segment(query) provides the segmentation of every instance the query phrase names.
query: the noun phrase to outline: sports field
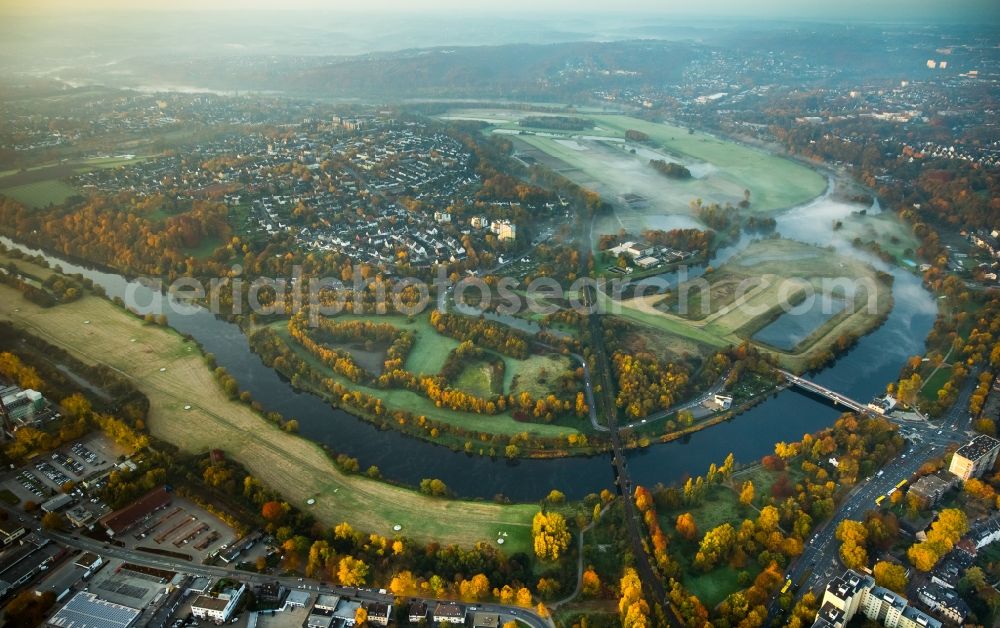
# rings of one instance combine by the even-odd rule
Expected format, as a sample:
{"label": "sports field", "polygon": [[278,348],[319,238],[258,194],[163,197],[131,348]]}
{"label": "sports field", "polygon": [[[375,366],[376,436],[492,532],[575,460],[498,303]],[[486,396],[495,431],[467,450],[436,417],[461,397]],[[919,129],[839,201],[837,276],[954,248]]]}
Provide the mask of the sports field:
{"label": "sports field", "polygon": [[[755,242],[715,271],[681,286],[672,293],[633,298],[616,303],[609,300],[604,304],[609,308],[618,308],[617,315],[664,332],[717,348],[741,343],[778,318],[784,311],[781,304],[792,307],[811,294],[818,301],[825,295],[845,297],[853,306],[822,321],[794,348],[784,351],[760,345],[780,358],[786,367],[795,369],[805,364],[812,355],[827,349],[842,335],[861,335],[869,331],[891,307],[891,287],[878,279],[874,269],[854,259],[840,256],[832,251],[788,240],[775,239]],[[868,286],[874,287],[873,311],[868,311]]]}
{"label": "sports field", "polygon": [[[529,549],[530,520],[537,508],[532,505],[501,506],[492,503],[440,500],[364,477],[342,474],[318,445],[296,435],[285,433],[240,403],[229,401],[222,393],[196,347],[169,329],[144,324],[103,299],[92,297],[46,309],[31,304],[12,288],[0,285],[0,317],[67,350],[88,363],[105,363],[133,381],[151,402],[148,424],[152,434],[185,450],[200,453],[219,447],[297,506],[310,510],[327,525],[346,520],[357,529],[392,536],[394,524],[402,525],[402,534],[423,542],[438,541],[469,546],[479,541],[494,542],[500,530],[509,532],[505,548],[514,552]],[[317,499],[314,506],[305,505],[309,498]]]}

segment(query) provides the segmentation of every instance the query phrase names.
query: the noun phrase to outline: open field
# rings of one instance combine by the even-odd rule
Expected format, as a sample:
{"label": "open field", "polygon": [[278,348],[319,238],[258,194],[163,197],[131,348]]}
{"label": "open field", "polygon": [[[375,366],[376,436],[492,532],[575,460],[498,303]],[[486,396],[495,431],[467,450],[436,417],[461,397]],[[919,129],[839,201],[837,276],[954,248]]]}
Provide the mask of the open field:
{"label": "open field", "polygon": [[[842,311],[832,312],[801,332],[801,339],[788,348],[770,347],[761,342],[755,343],[774,354],[789,368],[798,368],[807,363],[811,356],[830,347],[842,335],[861,335],[872,328],[891,307],[891,287],[879,281],[874,269],[857,260],[840,256],[832,251],[788,240],[775,239],[755,242],[715,271],[679,287],[675,293],[644,296],[606,304],[610,307],[620,306],[619,316],[710,347],[722,347],[753,339],[755,334],[784,315],[796,322],[805,321],[808,312],[796,309],[800,301],[814,295],[813,304],[823,309],[825,295],[838,298],[846,304]],[[868,286],[875,286],[875,312],[868,309]],[[793,307],[791,313],[785,313],[781,302]],[[687,302],[687,311],[680,306]]]}
{"label": "open field", "polygon": [[895,214],[888,213],[873,215],[852,214],[843,220],[842,236],[852,241],[859,238],[863,243],[873,242],[878,243],[881,249],[889,254],[899,262],[907,260],[913,261],[916,256],[915,252],[919,244],[911,229],[900,220]]}
{"label": "open field", "polygon": [[38,166],[21,170],[11,170],[0,173],[0,194],[10,197],[32,208],[41,208],[53,204],[60,204],[76,192],[76,188],[63,181],[73,175],[101,168],[111,168],[134,162],[135,158],[123,157],[105,157],[76,162],[69,162]]}
{"label": "open field", "polygon": [[496,376],[492,365],[488,362],[480,360],[472,363],[465,367],[454,383],[454,387],[461,390],[482,398],[487,398],[501,392],[502,383]]}
{"label": "open field", "polygon": [[526,391],[536,398],[544,396],[550,393],[552,389],[551,385],[560,374],[572,367],[570,358],[564,356],[548,355],[532,355],[524,360],[516,360],[508,358],[505,373],[505,389],[516,395]]}
{"label": "open field", "polygon": [[[522,156],[543,163],[577,183],[596,191],[617,205],[614,214],[599,221],[595,233],[613,233],[622,228],[635,233],[647,228],[666,229],[697,226],[698,222],[691,216],[690,201],[699,197],[706,203],[735,204],[743,199],[744,190],[751,191],[751,204],[746,213],[766,214],[804,203],[820,195],[827,186],[824,177],[806,166],[765,151],[672,125],[652,122],[617,114],[557,114],[589,120],[594,127],[578,131],[519,126],[518,121],[525,116],[545,115],[521,110],[484,109],[460,109],[449,112],[442,118],[476,120],[491,124],[493,132],[509,136]],[[685,165],[694,176],[686,180],[670,179],[656,172],[648,163],[653,158]],[[642,143],[624,140],[626,130],[638,130],[650,137]],[[627,193],[643,198],[638,204],[627,204],[622,199]]]}
{"label": "open field", "polygon": [[[724,563],[706,573],[694,569],[690,563],[698,547],[698,540],[686,541],[675,532],[676,517],[685,512],[690,512],[696,523],[701,538],[708,530],[728,522],[737,528],[744,518],[756,518],[756,512],[739,504],[735,493],[730,487],[723,485],[711,485],[706,489],[705,498],[701,503],[689,508],[683,507],[665,513],[659,518],[663,531],[672,537],[672,546],[682,548],[676,554],[683,571],[681,579],[685,587],[698,596],[708,608],[713,608],[730,594],[743,588],[738,582],[739,570]],[[752,579],[761,569],[754,559],[750,558],[743,570],[748,572]]]}
{"label": "open field", "polygon": [[952,367],[949,365],[944,365],[925,381],[923,386],[920,391],[921,397],[928,401],[936,401],[938,397],[937,393],[952,376]]}
{"label": "open field", "polygon": [[[370,479],[341,473],[317,444],[279,429],[242,404],[226,400],[196,347],[171,330],[145,324],[100,298],[90,297],[44,310],[23,299],[16,290],[0,285],[0,316],[56,345],[61,346],[88,363],[105,363],[129,379],[150,398],[149,428],[153,435],[194,453],[220,448],[296,505],[313,511],[327,525],[346,520],[357,529],[392,536],[395,523],[403,526],[402,533],[424,543],[432,540],[465,544],[495,540],[498,529],[509,531],[506,549],[515,552],[528,548],[534,505],[502,506],[490,503],[440,500]],[[315,506],[305,506],[308,498],[316,498]]]}
{"label": "open field", "polygon": [[644,325],[633,325],[622,339],[622,344],[632,353],[647,351],[661,356],[668,361],[675,362],[685,362],[706,357],[712,353],[712,349],[701,343],[678,335],[664,333]]}
{"label": "open field", "polygon": [[[698,597],[707,608],[712,609],[720,603],[731,594],[743,588],[738,581],[739,571],[728,564],[724,564],[707,573],[694,572],[689,570],[684,573],[682,577],[683,584],[690,592]],[[750,560],[744,570],[750,574],[751,578],[756,577],[760,570],[755,561]]]}
{"label": "open field", "polygon": [[[412,331],[415,335],[415,343],[406,360],[404,368],[412,373],[429,375],[438,373],[441,369],[450,352],[459,345],[458,341],[446,336],[440,335],[430,324],[426,314],[410,318],[400,315],[381,315],[377,317],[348,314],[340,314],[334,318],[338,321],[371,321],[389,324],[398,329]],[[280,326],[286,326],[283,321]],[[276,330],[280,325],[275,325]]]}
{"label": "open field", "polygon": [[0,265],[6,266],[12,264],[16,267],[21,274],[43,281],[54,273],[52,269],[40,266],[31,262],[22,259],[10,257],[0,252]]}
{"label": "open field", "polygon": [[51,179],[34,183],[30,183],[8,187],[0,187],[0,194],[10,197],[31,208],[43,208],[52,205],[59,205],[76,192],[75,188],[57,179]]}

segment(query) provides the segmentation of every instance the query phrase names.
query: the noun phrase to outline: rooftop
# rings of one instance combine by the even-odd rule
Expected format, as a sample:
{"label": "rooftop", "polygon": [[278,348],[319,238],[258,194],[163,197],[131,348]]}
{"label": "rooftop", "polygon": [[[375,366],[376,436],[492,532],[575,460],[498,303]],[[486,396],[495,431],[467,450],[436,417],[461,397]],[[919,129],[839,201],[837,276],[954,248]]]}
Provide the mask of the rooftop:
{"label": "rooftop", "polygon": [[956,454],[960,455],[970,460],[975,461],[987,454],[996,447],[1000,447],[1000,441],[997,440],[987,435],[983,434],[978,436],[970,442],[957,450]]}
{"label": "rooftop", "polygon": [[466,615],[465,608],[453,602],[440,602],[435,606],[434,615],[437,617],[463,617]]}
{"label": "rooftop", "polygon": [[137,522],[163,506],[169,504],[171,497],[166,488],[162,486],[151,491],[132,504],[102,517],[101,523],[112,534],[118,534],[128,529]]}
{"label": "rooftop", "polygon": [[48,621],[50,625],[69,628],[127,628],[132,625],[141,614],[140,610],[126,606],[112,603],[99,598],[95,594],[87,592],[78,592],[73,598]]}
{"label": "rooftop", "polygon": [[197,598],[192,604],[192,608],[200,608],[209,610],[220,611],[224,610],[230,601],[230,597],[215,597],[204,595]]}

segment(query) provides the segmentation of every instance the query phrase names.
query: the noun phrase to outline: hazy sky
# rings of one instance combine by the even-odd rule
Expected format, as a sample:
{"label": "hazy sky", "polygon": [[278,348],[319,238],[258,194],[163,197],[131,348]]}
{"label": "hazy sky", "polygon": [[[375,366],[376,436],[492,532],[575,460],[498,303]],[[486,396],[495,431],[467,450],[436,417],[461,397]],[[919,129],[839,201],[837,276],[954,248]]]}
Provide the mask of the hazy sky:
{"label": "hazy sky", "polygon": [[612,12],[671,13],[695,16],[732,17],[758,16],[763,18],[874,19],[906,22],[915,20],[946,21],[996,21],[1000,15],[1000,0],[696,0],[620,0],[610,3],[605,0],[0,0],[0,6],[5,12],[24,13],[105,10],[163,10],[182,11],[270,9],[275,10],[293,9],[364,12],[377,11],[409,12],[422,11],[489,12],[517,18],[516,13],[533,12]]}

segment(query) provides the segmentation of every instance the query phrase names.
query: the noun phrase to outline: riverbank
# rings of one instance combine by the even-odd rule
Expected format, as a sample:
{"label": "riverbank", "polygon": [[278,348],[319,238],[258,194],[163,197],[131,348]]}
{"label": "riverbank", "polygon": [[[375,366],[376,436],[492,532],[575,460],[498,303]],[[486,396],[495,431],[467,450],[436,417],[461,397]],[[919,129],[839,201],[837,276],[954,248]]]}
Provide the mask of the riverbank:
{"label": "riverbank", "polygon": [[292,503],[329,525],[345,521],[358,529],[394,537],[396,524],[403,527],[398,533],[422,542],[449,542],[470,546],[482,541],[495,542],[498,530],[507,531],[507,550],[522,551],[529,547],[530,521],[536,509],[534,505],[507,506],[489,503],[440,499],[364,477],[345,474],[338,469],[320,445],[277,428],[239,402],[227,400],[195,345],[168,328],[145,324],[100,297],[88,296],[72,303],[44,309],[25,300],[15,289],[0,285],[0,315],[17,326],[63,348],[87,363],[103,363],[131,380],[150,399],[149,428],[152,435],[193,454],[220,448],[268,485],[275,487]]}

